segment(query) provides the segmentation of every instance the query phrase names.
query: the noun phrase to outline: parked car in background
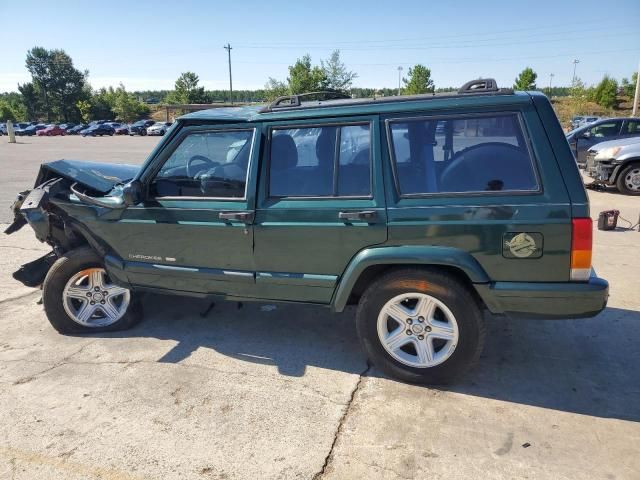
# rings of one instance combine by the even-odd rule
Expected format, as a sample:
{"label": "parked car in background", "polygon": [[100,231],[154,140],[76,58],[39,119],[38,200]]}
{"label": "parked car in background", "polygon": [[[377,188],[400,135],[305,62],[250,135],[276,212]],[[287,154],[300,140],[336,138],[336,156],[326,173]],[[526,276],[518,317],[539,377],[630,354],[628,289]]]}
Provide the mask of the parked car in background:
{"label": "parked car in background", "polygon": [[578,123],[578,127],[585,126],[589,124],[591,124],[601,119],[601,117],[595,116],[587,116],[582,118],[582,120]]}
{"label": "parked car in background", "polygon": [[16,135],[21,136],[33,136],[40,130],[44,129],[48,126],[44,124],[34,124],[36,125],[31,125],[23,129],[17,130],[15,132]]}
{"label": "parked car in background", "polygon": [[115,135],[125,135],[129,134],[129,129],[130,125],[128,124],[122,124],[116,128],[114,128],[115,132]]}
{"label": "parked car in background", "polygon": [[585,173],[597,183],[610,186],[615,186],[621,193],[629,195],[640,195],[640,136],[631,138],[602,142],[594,146],[588,152]]}
{"label": "parked car in background", "polygon": [[567,140],[575,157],[579,167],[583,168],[586,163],[586,159],[588,150],[597,144],[605,141],[640,136],[640,118],[630,117],[626,118],[616,118],[602,119],[578,128],[566,134]]}
{"label": "parked car in background", "polygon": [[[129,329],[141,319],[140,293],[145,292],[252,300],[308,303],[343,312],[347,305],[357,305],[355,328],[368,358],[390,376],[414,383],[450,382],[480,358],[485,335],[484,311],[524,318],[585,318],[597,315],[607,304],[608,283],[597,276],[591,266],[593,229],[588,196],[549,99],[540,92],[519,92],[498,88],[493,78],[468,82],[459,91],[397,98],[308,101],[300,94],[268,105],[211,109],[182,116],[142,166],[59,160],[41,165],[33,191],[21,191],[13,207],[15,221],[5,232],[11,233],[28,223],[38,239],[51,245],[52,252],[20,269],[13,277],[31,286],[42,285],[43,308],[52,326],[64,335]],[[261,327],[246,335],[261,336]]]}
{"label": "parked car in background", "polygon": [[572,130],[579,127],[580,123],[585,117],[583,116],[575,116],[571,118],[570,122],[570,126]]}
{"label": "parked car in background", "polygon": [[167,131],[172,124],[171,122],[157,122],[147,128],[147,134],[150,135],[156,135],[163,136]]}
{"label": "parked car in background", "polygon": [[90,136],[102,136],[107,135],[112,136],[115,134],[115,130],[108,124],[103,123],[101,124],[93,125],[86,129],[81,131],[80,133],[83,137]]}
{"label": "parked car in background", "polygon": [[132,124],[129,129],[129,136],[139,135],[143,136],[147,135],[147,128],[156,123],[152,120],[141,120]]}
{"label": "parked car in background", "polygon": [[66,133],[64,129],[59,126],[55,125],[48,125],[47,127],[36,132],[37,136],[62,136]]}
{"label": "parked car in background", "polygon": [[90,126],[87,124],[82,123],[69,128],[66,132],[66,134],[70,135],[74,135],[79,134],[79,132],[88,128]]}
{"label": "parked car in background", "polygon": [[[14,122],[13,124],[14,132],[17,132],[17,130],[21,130],[27,128],[31,124],[27,122]],[[2,134],[8,134],[7,128],[7,124],[5,122],[1,128],[0,126],[0,130]]]}
{"label": "parked car in background", "polygon": [[59,125],[60,127],[61,128],[66,131],[76,125],[77,124],[73,123],[67,122],[68,123],[63,123]]}

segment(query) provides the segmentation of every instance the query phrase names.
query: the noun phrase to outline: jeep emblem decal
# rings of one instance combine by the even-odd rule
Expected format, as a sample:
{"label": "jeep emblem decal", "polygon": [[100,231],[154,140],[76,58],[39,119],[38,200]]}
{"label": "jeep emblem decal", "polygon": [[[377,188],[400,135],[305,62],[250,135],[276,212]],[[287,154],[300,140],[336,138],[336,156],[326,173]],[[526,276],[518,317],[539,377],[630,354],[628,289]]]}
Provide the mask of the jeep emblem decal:
{"label": "jeep emblem decal", "polygon": [[[541,256],[542,243],[540,234],[531,234],[522,232],[520,233],[513,233],[505,235],[503,252],[507,257],[516,258],[528,258],[532,257],[537,258]],[[539,237],[539,241],[537,242],[535,237]]]}

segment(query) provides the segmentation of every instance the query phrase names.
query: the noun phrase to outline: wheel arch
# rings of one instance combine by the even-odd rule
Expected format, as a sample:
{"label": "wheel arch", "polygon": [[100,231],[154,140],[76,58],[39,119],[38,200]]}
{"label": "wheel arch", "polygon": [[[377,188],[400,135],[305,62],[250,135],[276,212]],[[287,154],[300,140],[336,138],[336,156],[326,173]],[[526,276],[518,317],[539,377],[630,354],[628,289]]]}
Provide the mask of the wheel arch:
{"label": "wheel arch", "polygon": [[615,185],[621,172],[629,166],[633,164],[637,164],[640,165],[640,157],[632,157],[627,159],[626,159],[620,164],[615,167],[613,171],[611,176],[608,181],[610,184]]}
{"label": "wheel arch", "polygon": [[392,247],[379,247],[362,250],[351,261],[340,279],[331,303],[332,309],[337,312],[343,311],[346,306],[359,298],[371,282],[382,274],[395,269],[422,267],[433,268],[446,272],[468,287],[477,300],[482,302],[473,285],[475,283],[487,283],[491,280],[476,259],[467,252],[449,247],[419,246],[394,246]]}

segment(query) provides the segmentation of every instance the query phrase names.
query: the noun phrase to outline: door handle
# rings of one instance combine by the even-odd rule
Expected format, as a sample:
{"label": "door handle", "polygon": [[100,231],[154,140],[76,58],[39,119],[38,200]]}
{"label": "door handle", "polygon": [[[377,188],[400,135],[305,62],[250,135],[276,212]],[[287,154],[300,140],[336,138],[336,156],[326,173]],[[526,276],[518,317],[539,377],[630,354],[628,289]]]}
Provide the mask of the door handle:
{"label": "door handle", "polygon": [[254,216],[254,211],[230,211],[228,212],[219,212],[219,218],[223,220],[227,220],[234,221],[243,222],[248,224],[253,222]]}
{"label": "door handle", "polygon": [[373,210],[366,210],[364,211],[347,211],[339,212],[338,217],[340,219],[349,221],[358,220],[374,220],[377,216],[377,212]]}

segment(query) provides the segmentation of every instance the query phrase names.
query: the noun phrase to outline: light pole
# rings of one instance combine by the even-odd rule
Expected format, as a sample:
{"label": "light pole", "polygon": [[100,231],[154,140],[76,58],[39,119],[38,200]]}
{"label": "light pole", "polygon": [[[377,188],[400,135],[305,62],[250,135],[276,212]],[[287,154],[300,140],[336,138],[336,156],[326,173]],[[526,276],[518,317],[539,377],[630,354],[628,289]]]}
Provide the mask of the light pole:
{"label": "light pole", "polygon": [[575,85],[576,77],[576,67],[578,63],[580,63],[581,62],[577,59],[574,59],[573,62],[574,66],[573,70],[572,87]]}
{"label": "light pole", "polygon": [[398,72],[398,96],[402,95],[401,94],[401,72],[403,71],[403,67],[402,66],[398,66],[397,68]]}
{"label": "light pole", "polygon": [[640,95],[640,63],[639,65],[636,77],[636,84],[634,97],[634,101],[632,111],[632,116],[634,116],[635,117],[637,113],[638,103]]}
{"label": "light pole", "polygon": [[551,98],[551,92],[552,80],[554,76],[554,73],[550,73],[549,88],[549,98]]}
{"label": "light pole", "polygon": [[232,92],[233,92],[232,87],[232,79],[231,62],[231,58],[230,54],[232,48],[229,42],[227,45],[222,48],[226,49],[228,52],[228,63],[229,73],[230,93],[230,102],[233,103]]}

